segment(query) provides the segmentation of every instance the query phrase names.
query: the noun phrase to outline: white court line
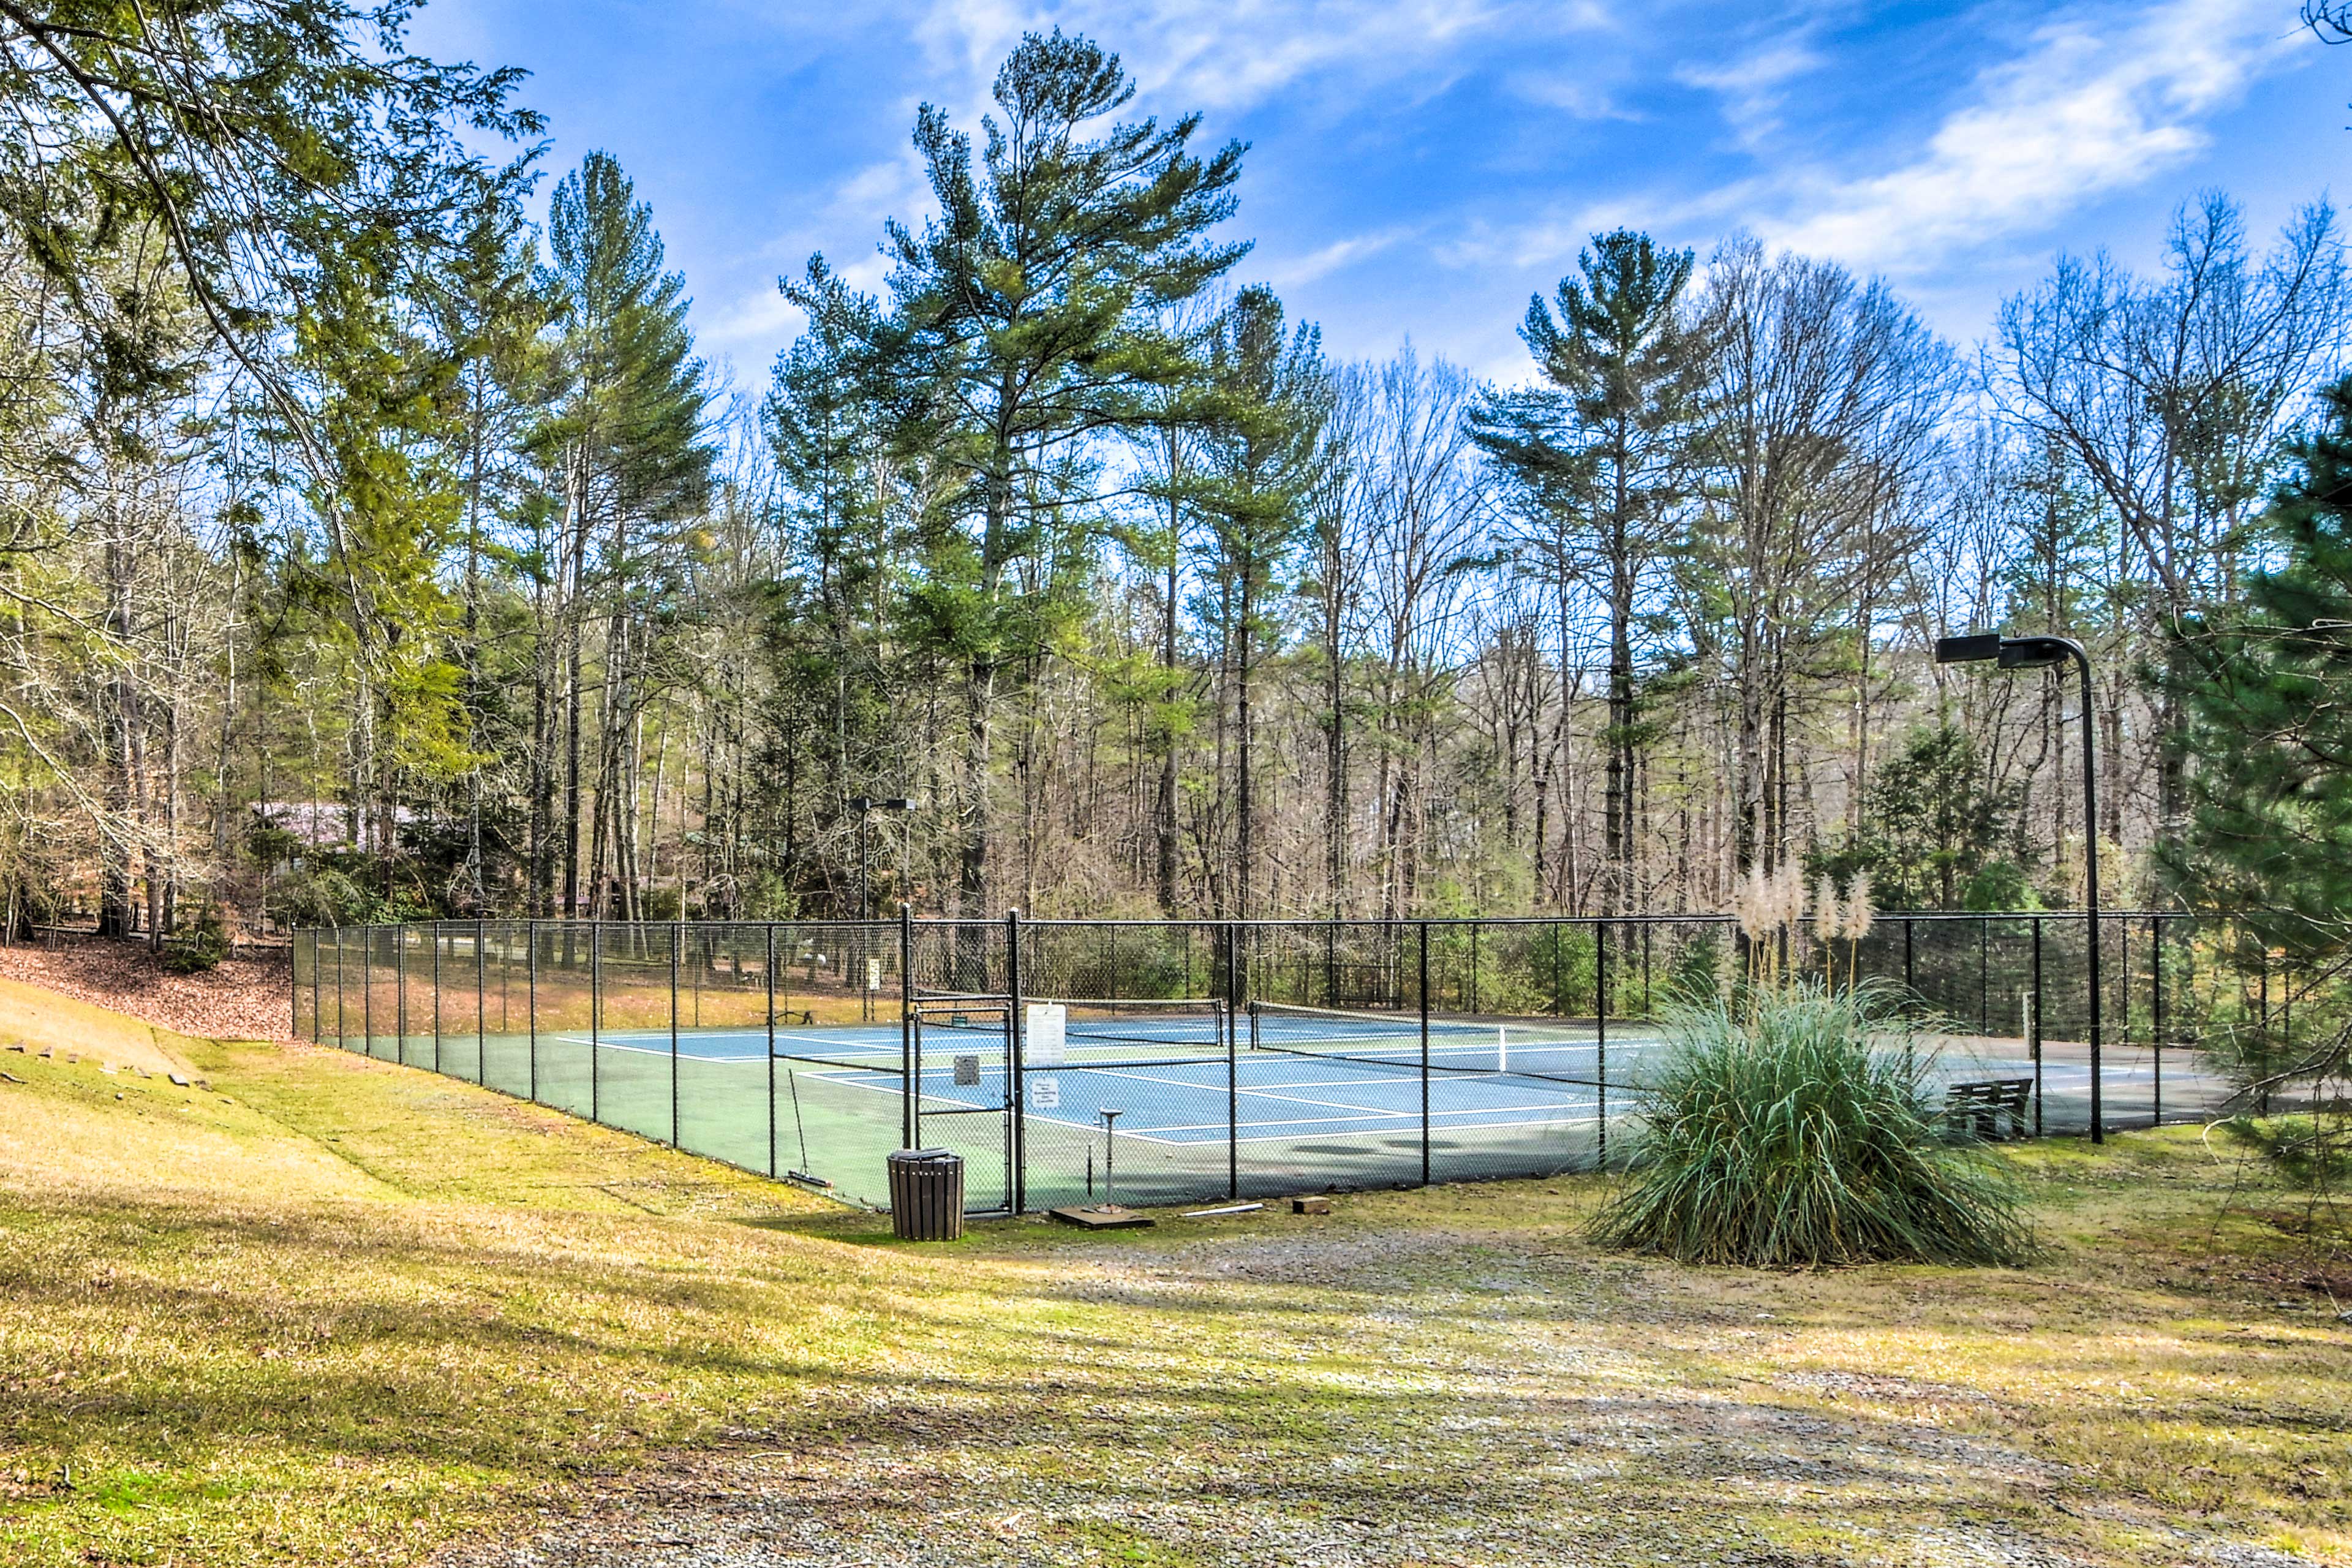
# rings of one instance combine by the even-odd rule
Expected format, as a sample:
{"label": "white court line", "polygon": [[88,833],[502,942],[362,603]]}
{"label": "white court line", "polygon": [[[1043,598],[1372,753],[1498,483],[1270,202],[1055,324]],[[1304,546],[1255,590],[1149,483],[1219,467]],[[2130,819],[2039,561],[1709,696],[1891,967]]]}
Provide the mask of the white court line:
{"label": "white court line", "polygon": [[[592,1041],[584,1037],[554,1036],[546,1037],[553,1043],[567,1043],[667,1058],[671,1054],[665,1044],[637,1045],[627,1043],[625,1037],[606,1037]],[[681,1058],[710,1063],[758,1063],[766,1059],[763,1034],[748,1037],[762,1047],[751,1055],[711,1056],[687,1049],[683,1036],[677,1054]],[[874,1047],[865,1051],[879,1066],[894,1068],[899,1058],[898,1051]],[[813,1044],[836,1046],[855,1049],[866,1047],[865,1042],[800,1037]],[[667,1042],[667,1035],[639,1032],[630,1037]],[[849,1063],[836,1063],[850,1070],[872,1070]],[[777,1060],[790,1059],[787,1055],[779,1053]]]}
{"label": "white court line", "polygon": [[[1517,1107],[1499,1107],[1433,1113],[1432,1123],[1433,1128],[1447,1117],[1513,1115],[1517,1113],[1568,1110],[1572,1108],[1546,1105]],[[1273,1121],[1240,1123],[1240,1131],[1246,1135],[1255,1128],[1307,1126],[1363,1120],[1353,1116],[1307,1117],[1302,1116]],[[1475,1126],[1535,1126],[1572,1123],[1600,1120],[1597,1116],[1588,1114],[1565,1118],[1525,1117],[1513,1121],[1470,1124]],[[1147,1131],[1161,1133],[1197,1131],[1224,1132],[1228,1125],[1223,1120],[1211,1122],[1154,1126]],[[1384,1131],[1387,1128],[1366,1128],[1365,1131]],[[1455,1124],[1448,1122],[1447,1131],[1458,1130]],[[1256,1133],[1261,1140],[1274,1134]]]}
{"label": "white court line", "polygon": [[[1244,1122],[1242,1126],[1309,1126],[1337,1122],[1420,1123],[1419,1106],[1398,1110],[1360,1106],[1349,1102],[1236,1088],[1236,1095],[1344,1113],[1319,1117],[1297,1116],[1272,1122]],[[1431,1125],[1445,1124],[1449,1131],[1475,1130],[1478,1127],[1567,1125],[1599,1120],[1594,1115],[1562,1118],[1528,1118],[1518,1113],[1578,1109],[1554,1101],[1523,1106],[1486,1106],[1431,1110]],[[1160,1138],[1161,1133],[1227,1129],[1227,1121],[1165,1125],[1129,1129],[1126,1135],[1148,1142],[1194,1146],[1202,1140]],[[1213,1091],[1216,1086],[1158,1078],[1140,1072],[1118,1072],[1098,1068],[1071,1069],[1095,1072],[1192,1091]],[[1450,1119],[1468,1116],[1518,1116],[1517,1120],[1462,1127]],[[1091,1128],[1099,1124],[1028,1111],[1029,1116],[1067,1126]],[[1259,1134],[1240,1142],[1265,1141],[1281,1134]],[[1369,1133],[1385,1130],[1383,1125],[1364,1128]],[[1344,1081],[1360,1087],[1364,1080],[1360,1078]]]}
{"label": "white court line", "polygon": [[[1448,1125],[1444,1131],[1449,1133],[1552,1129],[1595,1125],[1601,1120],[1594,1114]],[[1318,1119],[1302,1118],[1278,1122],[1244,1124],[1235,1142],[1242,1144],[1286,1142],[1314,1134],[1297,1131],[1260,1131],[1253,1129],[1308,1128],[1324,1121],[1353,1122],[1359,1119],[1339,1117]],[[1119,1129],[1118,1137],[1177,1148],[1196,1149],[1223,1145],[1225,1138],[1177,1138],[1152,1135],[1194,1130],[1182,1127],[1162,1127],[1149,1131]],[[1076,1130],[1098,1133],[1100,1125],[1032,1113],[1032,1119],[1049,1121]],[[1224,1133],[1224,1123],[1201,1124],[1197,1130]],[[1365,1134],[1381,1133],[1388,1129],[1369,1127],[1360,1130]],[[1345,1131],[1328,1135],[1349,1136]]]}

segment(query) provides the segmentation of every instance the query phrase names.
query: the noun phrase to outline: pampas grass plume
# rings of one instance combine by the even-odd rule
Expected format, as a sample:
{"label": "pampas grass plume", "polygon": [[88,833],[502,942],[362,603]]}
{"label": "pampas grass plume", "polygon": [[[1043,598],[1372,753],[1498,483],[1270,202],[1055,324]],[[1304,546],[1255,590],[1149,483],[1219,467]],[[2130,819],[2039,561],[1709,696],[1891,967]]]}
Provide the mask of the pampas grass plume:
{"label": "pampas grass plume", "polygon": [[1866,869],[1856,873],[1850,885],[1839,934],[1851,942],[1868,937],[1875,916],[1871,876]]}

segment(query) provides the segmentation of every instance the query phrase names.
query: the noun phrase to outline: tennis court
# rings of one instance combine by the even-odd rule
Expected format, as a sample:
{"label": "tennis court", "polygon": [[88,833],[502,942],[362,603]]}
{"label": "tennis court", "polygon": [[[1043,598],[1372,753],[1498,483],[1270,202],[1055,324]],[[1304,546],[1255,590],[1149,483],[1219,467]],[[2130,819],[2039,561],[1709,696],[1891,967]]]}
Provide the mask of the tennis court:
{"label": "tennis court", "polygon": [[[971,1209],[1029,1211],[1090,1197],[1169,1203],[1564,1173],[1613,1162],[1664,1056],[1657,1021],[1678,989],[1717,982],[1725,951],[1722,921],[1693,919],[1431,923],[804,922],[716,926],[484,921],[302,933],[292,999],[299,1030],[389,1060],[445,1073],[865,1205],[887,1205],[887,1154],[911,1142],[963,1154]],[[2018,1107],[2028,1134],[2088,1125],[2092,1073],[2062,918],[1990,917],[1965,926],[1905,916],[1878,961],[1952,1033],[1927,1043],[1929,1074],[1961,1100]],[[2221,1103],[2229,1089],[2198,1050],[2171,1043],[2189,1021],[2230,1020],[2229,970],[2153,919],[2129,952],[2140,965],[2111,1016],[2100,1078],[2107,1125],[2149,1124]]]}

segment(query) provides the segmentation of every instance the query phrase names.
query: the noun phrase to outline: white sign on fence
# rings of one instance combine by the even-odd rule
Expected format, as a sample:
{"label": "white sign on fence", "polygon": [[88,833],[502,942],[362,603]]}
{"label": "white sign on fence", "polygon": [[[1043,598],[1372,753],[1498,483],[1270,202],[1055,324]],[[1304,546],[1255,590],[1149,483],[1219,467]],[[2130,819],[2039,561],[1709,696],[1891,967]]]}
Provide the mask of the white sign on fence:
{"label": "white sign on fence", "polygon": [[1058,1068],[1066,1064],[1066,1006],[1058,1003],[1032,1003],[1024,1008],[1024,1062],[1030,1068]]}
{"label": "white sign on fence", "polygon": [[1051,1076],[1035,1076],[1029,1079],[1027,1089],[1027,1102],[1030,1109],[1036,1110],[1052,1110],[1059,1109],[1061,1102],[1058,1079]]}

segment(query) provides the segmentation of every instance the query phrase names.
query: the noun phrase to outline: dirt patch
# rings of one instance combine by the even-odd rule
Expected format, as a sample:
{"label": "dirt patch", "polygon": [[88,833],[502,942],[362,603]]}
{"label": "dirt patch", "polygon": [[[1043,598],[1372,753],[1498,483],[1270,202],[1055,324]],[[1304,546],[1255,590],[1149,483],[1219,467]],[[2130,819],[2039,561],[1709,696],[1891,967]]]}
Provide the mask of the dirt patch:
{"label": "dirt patch", "polygon": [[226,960],[213,972],[180,976],[164,971],[158,954],[142,942],[61,935],[51,942],[0,948],[0,976],[37,985],[186,1035],[215,1038],[280,1040],[290,1031],[289,955],[284,950],[262,950]]}

